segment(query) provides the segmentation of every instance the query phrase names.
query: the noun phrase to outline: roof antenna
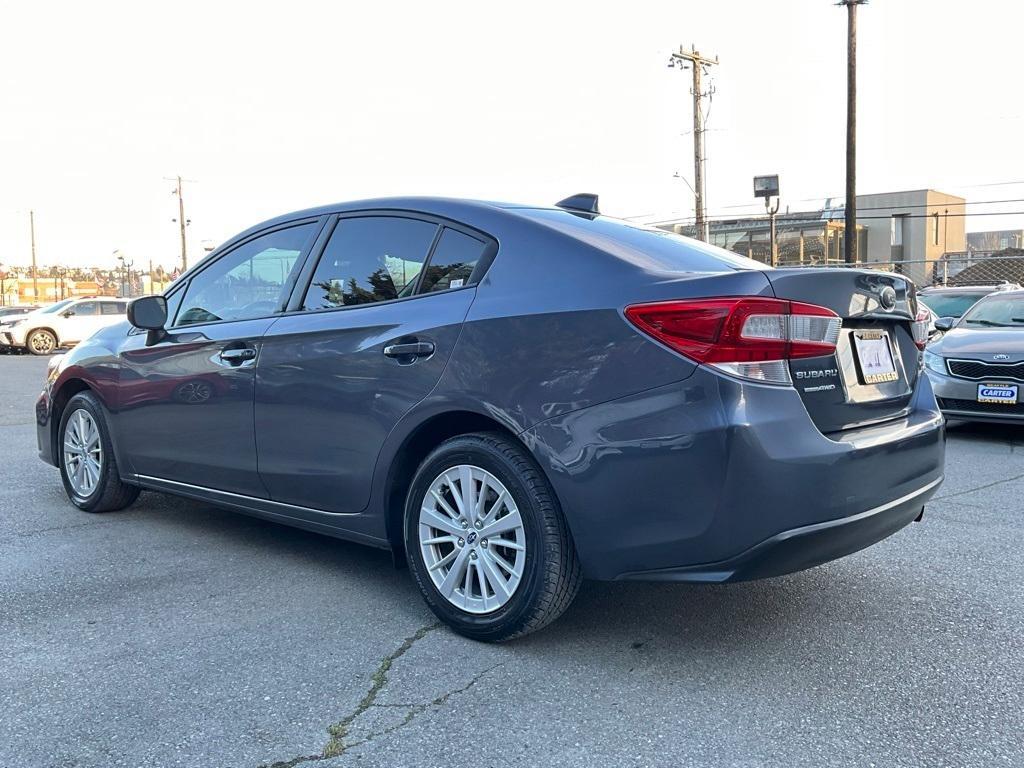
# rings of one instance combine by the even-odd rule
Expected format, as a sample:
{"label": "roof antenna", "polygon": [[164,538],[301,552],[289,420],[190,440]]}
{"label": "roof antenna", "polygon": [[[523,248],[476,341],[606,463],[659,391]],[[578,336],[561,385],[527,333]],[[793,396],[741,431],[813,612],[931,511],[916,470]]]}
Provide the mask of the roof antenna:
{"label": "roof antenna", "polygon": [[593,214],[600,214],[598,206],[598,195],[591,193],[577,193],[556,203],[556,207],[565,209]]}

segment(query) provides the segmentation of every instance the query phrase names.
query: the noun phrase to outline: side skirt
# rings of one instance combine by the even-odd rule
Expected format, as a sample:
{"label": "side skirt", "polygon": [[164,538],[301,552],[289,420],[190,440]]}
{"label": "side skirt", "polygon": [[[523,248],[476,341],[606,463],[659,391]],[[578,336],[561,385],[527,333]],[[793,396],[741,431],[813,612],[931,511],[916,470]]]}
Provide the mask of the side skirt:
{"label": "side skirt", "polygon": [[386,539],[346,529],[339,525],[346,518],[360,517],[362,513],[332,513],[305,507],[301,507],[273,501],[145,475],[132,474],[125,477],[124,481],[147,489],[202,501],[251,516],[382,549],[391,549],[390,542]]}

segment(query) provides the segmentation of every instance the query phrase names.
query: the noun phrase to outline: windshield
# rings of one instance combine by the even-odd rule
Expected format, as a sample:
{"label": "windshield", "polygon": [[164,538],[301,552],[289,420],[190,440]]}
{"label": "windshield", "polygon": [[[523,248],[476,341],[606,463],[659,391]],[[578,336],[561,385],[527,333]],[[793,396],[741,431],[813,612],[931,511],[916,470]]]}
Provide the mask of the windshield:
{"label": "windshield", "polygon": [[978,303],[963,316],[962,324],[977,327],[1015,327],[1024,328],[1024,294],[1015,296],[992,297]]}
{"label": "windshield", "polygon": [[646,269],[674,272],[726,272],[732,270],[766,270],[767,266],[728,250],[663,230],[605,216],[590,217],[561,210],[545,209],[519,209],[525,214],[582,241],[613,254]]}
{"label": "windshield", "polygon": [[66,299],[41,310],[40,309],[40,313],[53,313],[58,311],[66,306],[71,303],[74,299]]}
{"label": "windshield", "polygon": [[978,301],[988,294],[984,292],[976,293],[938,294],[926,294],[921,297],[938,317],[960,317]]}

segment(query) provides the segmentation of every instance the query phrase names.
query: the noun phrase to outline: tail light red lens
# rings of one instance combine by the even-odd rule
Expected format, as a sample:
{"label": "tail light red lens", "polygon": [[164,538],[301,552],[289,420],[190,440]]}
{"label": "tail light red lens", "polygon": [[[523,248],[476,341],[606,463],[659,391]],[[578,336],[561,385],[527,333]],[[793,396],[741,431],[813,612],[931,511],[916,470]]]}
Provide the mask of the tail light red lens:
{"label": "tail light red lens", "polygon": [[913,324],[913,333],[915,344],[920,350],[924,350],[928,341],[930,320],[930,315],[927,309],[919,306],[919,308]]}
{"label": "tail light red lens", "polygon": [[829,309],[814,305],[771,298],[730,297],[722,298],[670,301],[628,306],[625,311],[626,318],[642,331],[677,351],[699,362],[713,365],[733,375],[765,382],[784,384],[791,383],[787,360],[828,355],[835,352],[842,320]]}

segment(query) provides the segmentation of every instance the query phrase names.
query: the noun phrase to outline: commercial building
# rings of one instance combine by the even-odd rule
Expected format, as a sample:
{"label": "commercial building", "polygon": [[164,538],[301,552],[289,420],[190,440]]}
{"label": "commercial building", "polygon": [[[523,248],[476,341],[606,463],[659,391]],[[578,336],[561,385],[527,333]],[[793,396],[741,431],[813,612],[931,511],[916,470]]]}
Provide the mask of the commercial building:
{"label": "commercial building", "polygon": [[[857,254],[859,263],[892,264],[894,269],[907,275],[920,285],[931,284],[939,273],[935,266],[947,252],[963,252],[966,248],[964,211],[966,202],[964,198],[928,189],[916,190],[858,196]],[[817,265],[843,263],[845,242],[844,212],[842,206],[814,211],[783,214],[776,216],[778,255],[777,264],[781,266]],[[712,243],[765,263],[771,262],[769,219],[764,216],[711,221],[710,238]],[[665,229],[692,236],[695,232],[692,224],[668,222],[658,225]]]}
{"label": "commercial building", "polygon": [[988,255],[1009,249],[1024,250],[1024,230],[1018,229],[1016,230],[1002,230],[975,232],[969,232],[966,236],[966,250],[973,255]]}

